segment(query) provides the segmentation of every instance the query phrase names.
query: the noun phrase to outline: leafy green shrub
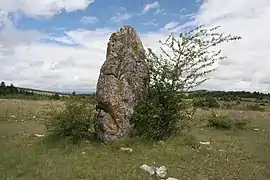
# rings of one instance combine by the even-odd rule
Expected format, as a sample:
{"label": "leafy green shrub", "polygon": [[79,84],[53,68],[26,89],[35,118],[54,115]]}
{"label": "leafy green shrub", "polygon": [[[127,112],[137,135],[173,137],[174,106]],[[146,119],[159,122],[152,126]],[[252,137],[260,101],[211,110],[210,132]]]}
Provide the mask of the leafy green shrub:
{"label": "leafy green shrub", "polygon": [[66,100],[66,101],[63,107],[57,108],[55,106],[51,106],[49,111],[48,114],[49,119],[47,123],[46,124],[48,131],[60,136],[65,136],[70,138],[74,141],[78,141],[80,140],[89,138],[92,135],[93,131],[93,123],[95,111],[93,106],[88,103],[76,101],[76,100],[71,98],[71,99]]}
{"label": "leafy green shrub", "polygon": [[194,105],[195,107],[206,108],[220,108],[220,106],[216,99],[215,98],[210,96],[205,96],[207,97],[199,98],[195,99],[194,101]]}
{"label": "leafy green shrub", "polygon": [[233,107],[234,106],[230,103],[226,103],[228,102],[224,103],[223,102],[222,108],[225,109],[232,109]]}
{"label": "leafy green shrub", "polygon": [[233,123],[231,119],[224,115],[222,115],[218,114],[213,111],[212,111],[210,115],[209,115],[207,119],[208,121],[208,126],[217,128],[218,129],[232,129],[233,127]]}
{"label": "leafy green shrub", "polygon": [[51,95],[51,99],[56,100],[60,100],[61,98],[59,94],[57,93],[53,94],[55,95]]}
{"label": "leafy green shrub", "polygon": [[247,119],[242,119],[236,120],[238,119],[232,119],[226,115],[216,113],[215,111],[211,111],[210,115],[207,118],[209,128],[210,127],[214,127],[218,129],[228,129],[226,130],[233,129],[238,129],[242,130],[245,129],[245,128],[249,122]]}
{"label": "leafy green shrub", "polygon": [[261,107],[259,106],[261,105],[255,104],[250,104],[252,105],[248,105],[245,107],[249,110],[256,111],[264,111],[265,109]]}
{"label": "leafy green shrub", "polygon": [[236,120],[234,124],[235,128],[238,129],[242,130],[246,129],[247,125],[251,122],[250,121],[246,119],[241,119],[243,120]]}
{"label": "leafy green shrub", "polygon": [[137,106],[133,115],[132,122],[134,126],[134,133],[138,136],[146,138],[152,140],[162,140],[166,139],[179,130],[184,128],[189,117],[187,112],[185,112],[187,108],[185,107],[187,103],[183,101],[183,98],[177,94],[172,92],[151,91],[148,95],[149,96]]}
{"label": "leafy green shrub", "polygon": [[[221,51],[207,51],[212,47],[221,43],[241,39],[240,37],[225,35],[215,31],[220,27],[216,27],[209,29],[204,29],[202,25],[190,31],[176,35],[172,32],[165,42],[160,41],[161,45],[161,53],[158,55],[154,53],[151,49],[148,49],[147,60],[150,72],[150,82],[147,97],[136,107],[132,123],[134,126],[135,134],[154,140],[166,139],[175,132],[184,129],[184,126],[193,124],[194,109],[192,100],[185,99],[183,95],[185,91],[187,91],[202,84],[207,80],[206,75],[214,71],[216,69],[210,67],[217,61],[225,59],[227,57],[221,56]],[[220,107],[216,100],[210,97],[204,106],[211,107]]]}
{"label": "leafy green shrub", "polygon": [[[226,35],[216,32],[219,27],[215,27],[210,29],[204,29],[202,25],[190,31],[181,33],[178,35],[171,33],[169,37],[164,42],[160,41],[161,45],[161,52],[158,56],[149,47],[146,57],[146,61],[149,67],[150,73],[150,82],[147,97],[136,107],[132,123],[134,127],[135,134],[154,140],[166,139],[175,132],[184,129],[185,125],[190,125],[194,123],[191,119],[193,119],[194,112],[193,101],[183,97],[184,92],[199,86],[207,80],[206,75],[214,71],[216,69],[211,67],[216,61],[225,59],[227,57],[221,56],[221,50],[217,51],[208,51],[212,47],[224,42],[227,42],[241,39],[241,37]],[[208,97],[204,106],[209,107],[219,107],[219,105],[214,98]]]}

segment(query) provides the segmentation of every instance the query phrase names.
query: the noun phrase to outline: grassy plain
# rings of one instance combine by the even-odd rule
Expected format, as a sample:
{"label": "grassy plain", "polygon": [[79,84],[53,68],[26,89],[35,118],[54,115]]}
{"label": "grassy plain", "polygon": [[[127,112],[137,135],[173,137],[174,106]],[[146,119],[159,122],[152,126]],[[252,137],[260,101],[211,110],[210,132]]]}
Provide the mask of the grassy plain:
{"label": "grassy plain", "polygon": [[[48,105],[62,105],[60,101],[2,100],[0,102],[0,180],[88,180],[92,179],[109,180],[115,179],[120,180],[133,180],[154,179],[138,167],[143,164],[158,166],[165,165],[168,169],[168,176],[183,180],[224,179],[226,180],[237,179],[249,180],[247,179],[265,180],[270,179],[270,112],[248,111],[243,111],[240,116],[245,116],[251,119],[251,123],[246,130],[219,130],[205,126],[206,122],[202,119],[208,111],[203,110],[197,111],[196,118],[200,123],[187,134],[178,137],[174,137],[163,143],[158,142],[156,143],[134,139],[108,144],[102,144],[93,140],[86,141],[79,144],[72,144],[66,139],[57,139],[47,135],[44,123],[46,120],[45,112]],[[230,117],[239,118],[241,113],[236,110],[218,110],[228,114]],[[130,147],[134,149],[131,153],[120,151],[119,147]],[[209,141],[211,145],[200,145],[199,141]],[[36,137],[35,134],[45,134],[45,137]]]}

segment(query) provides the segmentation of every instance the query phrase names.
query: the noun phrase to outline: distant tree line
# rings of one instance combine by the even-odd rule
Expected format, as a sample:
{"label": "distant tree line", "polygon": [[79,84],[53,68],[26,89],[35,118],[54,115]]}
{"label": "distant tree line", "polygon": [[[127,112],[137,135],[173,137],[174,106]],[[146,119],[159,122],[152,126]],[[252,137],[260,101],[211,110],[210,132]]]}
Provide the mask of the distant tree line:
{"label": "distant tree line", "polygon": [[267,99],[269,99],[270,97],[270,93],[261,93],[257,91],[252,92],[242,91],[213,91],[201,90],[199,91],[194,91],[189,93],[189,97],[193,98],[194,97],[205,97],[210,96],[215,98],[219,100],[226,101],[231,101],[240,100],[244,98],[252,98],[260,100]]}
{"label": "distant tree line", "polygon": [[34,91],[22,89],[15,86],[12,83],[8,86],[3,80],[0,85],[0,97],[9,98],[16,98],[41,99],[51,99],[58,100],[61,98],[59,94],[58,93],[52,94],[54,95],[44,94],[39,94],[34,92]]}
{"label": "distant tree line", "polygon": [[[26,99],[34,99],[32,100],[39,99],[43,99],[60,100],[64,99],[68,96],[62,96],[58,93],[57,92],[53,93],[36,93],[38,92],[34,90],[17,87],[12,84],[12,83],[9,85],[7,85],[3,80],[0,85],[0,98],[7,98]],[[78,94],[74,91],[72,92],[71,92],[69,97],[73,97],[77,99],[82,99],[89,100],[89,99],[95,103],[95,95],[93,94]]]}
{"label": "distant tree line", "polygon": [[[252,92],[242,91],[215,91],[200,90],[196,91],[192,91],[187,93],[188,94],[187,98],[202,98],[198,103],[201,101],[205,98],[209,99],[214,98],[218,100],[225,101],[232,101],[243,100],[243,98],[247,98],[247,99],[251,98],[259,100],[269,99],[270,101],[270,93],[263,93],[256,91]],[[8,86],[3,80],[0,85],[0,96],[16,98],[20,96],[24,96],[22,98],[26,96],[28,97],[32,97],[32,99],[52,99],[57,100],[61,99],[61,96],[57,93],[51,94],[53,95],[35,93],[34,91],[22,89],[15,86],[12,83]],[[80,99],[87,99],[88,96],[91,96],[91,100],[92,98],[93,100],[95,95],[80,94],[76,94],[75,90],[70,95],[75,96]]]}
{"label": "distant tree line", "polygon": [[11,82],[11,85],[9,86],[6,85],[4,81],[2,81],[0,87],[0,95],[4,95],[4,96],[12,94],[10,95],[12,95],[20,93],[20,92]]}

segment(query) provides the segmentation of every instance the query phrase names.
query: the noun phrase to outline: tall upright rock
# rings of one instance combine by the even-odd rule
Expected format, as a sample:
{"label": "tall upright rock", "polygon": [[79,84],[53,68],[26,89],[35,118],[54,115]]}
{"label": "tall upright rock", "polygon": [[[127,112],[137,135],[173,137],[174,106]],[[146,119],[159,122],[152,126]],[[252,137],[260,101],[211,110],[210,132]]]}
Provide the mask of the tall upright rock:
{"label": "tall upright rock", "polygon": [[96,109],[97,111],[95,123],[95,130],[97,137],[103,141],[111,141],[125,138],[129,134],[131,127],[130,121],[135,107],[143,96],[148,86],[150,77],[145,55],[145,51],[141,41],[137,35],[136,31],[130,26],[124,26],[117,32],[112,34],[107,45],[107,52],[106,59],[101,68],[97,86],[97,90],[96,95],[98,103]]}

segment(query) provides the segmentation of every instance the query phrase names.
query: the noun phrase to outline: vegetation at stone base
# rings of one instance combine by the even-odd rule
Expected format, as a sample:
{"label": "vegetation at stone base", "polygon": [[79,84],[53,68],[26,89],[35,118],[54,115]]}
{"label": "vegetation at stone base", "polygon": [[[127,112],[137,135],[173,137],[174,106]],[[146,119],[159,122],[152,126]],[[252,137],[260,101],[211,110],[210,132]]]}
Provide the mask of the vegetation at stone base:
{"label": "vegetation at stone base", "polygon": [[[217,32],[218,26],[210,29],[204,29],[202,25],[196,28],[188,32],[180,33],[178,37],[172,33],[165,42],[160,41],[161,45],[161,53],[158,57],[151,49],[148,49],[147,61],[149,66],[151,79],[148,95],[144,99],[137,107],[133,119],[134,128],[138,135],[157,140],[167,138],[175,132],[175,129],[178,129],[178,123],[188,121],[193,116],[190,109],[193,109],[194,104],[187,101],[183,101],[183,98],[179,98],[184,92],[200,85],[208,79],[204,77],[215,70],[212,66],[216,61],[225,59],[225,57],[221,56],[221,50],[217,51],[210,51],[211,48],[221,43],[237,40],[242,38],[236,36],[226,35]],[[213,101],[209,104],[205,106],[213,105]],[[154,127],[156,131],[153,130]]]}
{"label": "vegetation at stone base", "polygon": [[[244,111],[242,115],[239,111],[219,109],[215,110],[219,113],[228,115],[230,119],[241,119],[241,116],[246,116],[251,122],[245,131],[221,130],[204,126],[208,123],[207,119],[200,118],[208,115],[209,111],[198,109],[195,115],[195,119],[200,122],[197,126],[193,126],[192,130],[186,135],[177,136],[171,137],[164,142],[159,142],[147,141],[135,138],[107,144],[102,144],[92,139],[75,144],[68,138],[63,137],[57,139],[47,133],[44,123],[48,121],[47,111],[47,106],[51,105],[57,108],[64,105],[62,101],[40,100],[24,100],[0,99],[0,179],[31,180],[64,180],[91,179],[102,180],[121,179],[148,180],[155,179],[139,168],[143,164],[158,166],[165,165],[168,169],[169,176],[179,179],[250,179],[254,179],[263,180],[270,179],[270,156],[269,152],[270,142],[270,112],[248,111]],[[120,147],[129,147],[134,149],[132,153],[120,151]],[[208,141],[211,145],[199,145],[200,141]],[[45,137],[36,137],[35,134],[45,134]],[[265,108],[268,109],[269,105],[268,103]]]}
{"label": "vegetation at stone base", "polygon": [[153,88],[147,95],[147,96],[135,110],[133,117],[133,121],[130,123],[134,124],[135,134],[139,136],[147,139],[156,140],[164,140],[170,137],[174,133],[176,133],[183,129],[188,127],[187,122],[190,122],[189,118],[193,116],[188,116],[187,110],[188,106],[188,102],[184,101],[183,102],[184,98],[179,96],[177,93],[168,93],[157,88],[155,92]]}
{"label": "vegetation at stone base", "polygon": [[55,106],[50,106],[47,114],[49,118],[46,124],[48,131],[55,135],[69,138],[73,141],[75,142],[87,139],[92,136],[93,132],[93,123],[95,112],[94,106],[92,105],[87,101],[78,101],[78,100],[74,98],[69,98],[71,99],[66,100],[63,106],[59,107],[60,108],[55,108]]}

